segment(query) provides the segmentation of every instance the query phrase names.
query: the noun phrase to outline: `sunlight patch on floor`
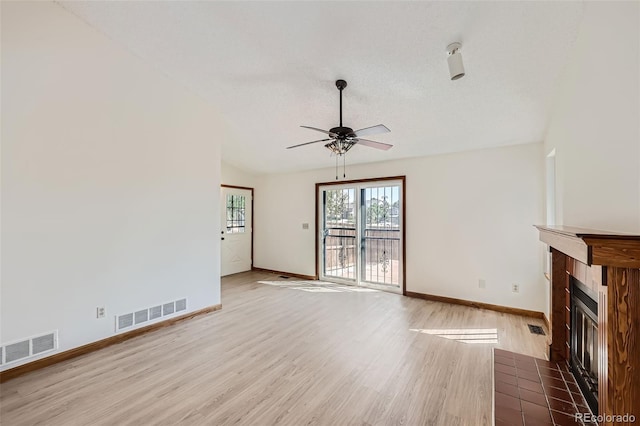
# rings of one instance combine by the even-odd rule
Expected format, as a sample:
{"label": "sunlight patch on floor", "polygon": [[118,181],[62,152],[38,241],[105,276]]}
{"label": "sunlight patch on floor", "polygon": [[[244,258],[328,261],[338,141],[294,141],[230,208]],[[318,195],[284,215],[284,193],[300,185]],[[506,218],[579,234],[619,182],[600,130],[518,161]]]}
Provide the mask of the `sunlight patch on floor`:
{"label": "sunlight patch on floor", "polygon": [[317,287],[290,287],[292,288],[303,291],[319,293],[324,292],[328,293],[333,292],[340,292],[342,291],[333,288]]}
{"label": "sunlight patch on floor", "polygon": [[378,290],[368,288],[344,285],[320,281],[316,281],[306,280],[302,281],[290,280],[284,281],[258,281],[258,283],[274,286],[316,293],[330,293],[353,292],[378,292]]}
{"label": "sunlight patch on floor", "polygon": [[420,333],[434,335],[439,337],[464,343],[479,344],[479,343],[490,344],[494,344],[498,343],[498,332],[496,328],[488,328],[486,329],[410,329],[410,331],[414,331]]}

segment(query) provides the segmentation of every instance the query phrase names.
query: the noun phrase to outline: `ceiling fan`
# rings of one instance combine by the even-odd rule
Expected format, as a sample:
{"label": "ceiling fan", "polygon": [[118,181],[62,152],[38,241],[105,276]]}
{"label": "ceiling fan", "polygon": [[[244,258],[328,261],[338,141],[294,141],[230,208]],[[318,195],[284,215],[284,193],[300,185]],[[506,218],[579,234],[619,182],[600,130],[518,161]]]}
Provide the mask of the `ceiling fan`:
{"label": "ceiling fan", "polygon": [[355,131],[349,127],[343,127],[342,118],[342,90],[348,86],[346,80],[336,80],[336,86],[340,92],[340,125],[329,130],[323,130],[318,128],[307,126],[301,126],[301,127],[321,132],[329,136],[328,138],[304,143],[288,147],[287,149],[297,148],[298,147],[321,142],[328,142],[324,146],[338,156],[342,156],[355,145],[358,144],[373,148],[384,150],[390,149],[393,145],[360,138],[363,136],[391,132],[388,128],[382,124],[361,129]]}

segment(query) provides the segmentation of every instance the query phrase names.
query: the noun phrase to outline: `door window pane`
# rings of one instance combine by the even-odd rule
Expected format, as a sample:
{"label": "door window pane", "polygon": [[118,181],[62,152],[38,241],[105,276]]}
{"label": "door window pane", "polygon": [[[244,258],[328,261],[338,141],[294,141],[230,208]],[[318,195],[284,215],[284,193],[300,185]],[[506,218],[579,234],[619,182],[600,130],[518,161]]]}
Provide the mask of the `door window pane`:
{"label": "door window pane", "polygon": [[362,272],[362,280],[373,283],[399,286],[400,268],[401,263],[400,254],[400,210],[401,206],[400,193],[400,187],[396,185],[366,188],[361,190],[361,198],[364,227],[363,225]]}
{"label": "door window pane", "polygon": [[356,278],[355,264],[356,260],[356,234],[355,211],[355,188],[347,188],[335,190],[324,190],[324,275],[352,280]]}
{"label": "door window pane", "polygon": [[227,196],[226,209],[226,223],[227,233],[245,233],[245,196],[228,194]]}

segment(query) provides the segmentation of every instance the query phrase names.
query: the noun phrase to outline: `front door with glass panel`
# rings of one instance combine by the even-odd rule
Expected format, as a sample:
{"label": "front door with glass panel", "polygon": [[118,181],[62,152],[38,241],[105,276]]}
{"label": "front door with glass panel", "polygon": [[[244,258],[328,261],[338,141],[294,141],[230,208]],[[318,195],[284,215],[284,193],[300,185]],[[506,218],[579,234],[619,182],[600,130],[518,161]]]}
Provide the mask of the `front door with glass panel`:
{"label": "front door with glass panel", "polygon": [[252,265],[251,240],[252,191],[249,189],[244,189],[228,187],[221,187],[221,222],[222,226],[221,233],[221,276],[228,275],[250,270]]}
{"label": "front door with glass panel", "polygon": [[319,243],[321,280],[331,281],[359,285],[397,292],[401,292],[403,255],[402,250],[402,181],[374,181],[360,184],[321,186],[319,191],[320,227]]}

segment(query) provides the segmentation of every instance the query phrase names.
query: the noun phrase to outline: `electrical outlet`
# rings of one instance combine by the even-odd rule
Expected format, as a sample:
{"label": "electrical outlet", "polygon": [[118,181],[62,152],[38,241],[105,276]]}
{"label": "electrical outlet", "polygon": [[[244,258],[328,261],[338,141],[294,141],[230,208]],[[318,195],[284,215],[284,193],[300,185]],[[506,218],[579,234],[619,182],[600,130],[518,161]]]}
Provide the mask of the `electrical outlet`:
{"label": "electrical outlet", "polygon": [[302,223],[302,229],[307,230],[309,229],[309,223]]}
{"label": "electrical outlet", "polygon": [[512,284],[512,292],[517,293],[519,293],[519,284]]}
{"label": "electrical outlet", "polygon": [[486,280],[482,279],[479,279],[478,286],[483,289],[486,288]]}
{"label": "electrical outlet", "polygon": [[106,312],[105,307],[97,307],[96,312],[96,318],[100,319],[101,318],[105,318],[106,316]]}

